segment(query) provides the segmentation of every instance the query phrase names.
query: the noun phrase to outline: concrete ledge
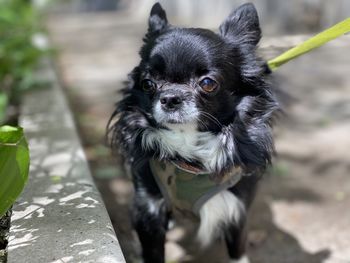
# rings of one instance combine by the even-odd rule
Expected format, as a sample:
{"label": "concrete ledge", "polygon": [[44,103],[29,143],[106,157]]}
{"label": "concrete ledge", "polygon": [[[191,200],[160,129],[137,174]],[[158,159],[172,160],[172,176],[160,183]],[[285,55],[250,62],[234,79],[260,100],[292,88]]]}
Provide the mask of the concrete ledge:
{"label": "concrete ledge", "polygon": [[20,125],[24,127],[31,151],[31,163],[30,178],[25,190],[14,206],[13,211],[9,245],[8,262],[13,263],[70,262],[125,262],[122,252],[101,198],[92,180],[88,165],[80,143],[72,117],[55,74],[49,62],[46,62],[40,75],[53,84],[48,88],[32,91],[24,96]]}

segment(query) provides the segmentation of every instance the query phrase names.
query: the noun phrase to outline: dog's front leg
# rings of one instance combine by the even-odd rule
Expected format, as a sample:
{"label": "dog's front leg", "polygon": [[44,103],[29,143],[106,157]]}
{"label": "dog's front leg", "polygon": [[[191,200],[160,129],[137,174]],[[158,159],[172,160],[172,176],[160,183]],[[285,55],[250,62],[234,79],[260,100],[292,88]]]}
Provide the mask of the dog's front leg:
{"label": "dog's front leg", "polygon": [[141,176],[136,178],[134,200],[132,214],[133,223],[134,227],[137,232],[142,248],[142,255],[145,263],[161,263],[165,262],[164,250],[165,238],[168,222],[168,215],[164,201],[164,200],[153,178],[145,169]]}
{"label": "dog's front leg", "polygon": [[246,235],[245,222],[241,221],[239,225],[236,224],[236,222],[228,227],[225,234],[227,247],[230,259],[230,263],[248,263],[250,262],[246,254]]}
{"label": "dog's front leg", "polygon": [[141,242],[143,259],[144,259],[144,263],[164,263],[164,251],[165,237],[167,222],[167,217],[164,203],[162,198],[160,198],[149,196],[145,196],[145,192],[135,192],[135,198],[133,208],[133,218],[134,226],[138,234],[140,242]]}
{"label": "dog's front leg", "polygon": [[225,236],[227,247],[228,252],[230,257],[230,263],[250,263],[249,259],[246,254],[247,231],[246,226],[247,216],[247,212],[254,198],[256,191],[258,182],[260,178],[259,173],[255,173],[248,176],[244,176],[238,184],[229,190],[235,197],[237,201],[235,206],[240,208],[240,214],[236,218],[236,220],[232,221],[231,224],[227,224],[227,227],[225,231]]}

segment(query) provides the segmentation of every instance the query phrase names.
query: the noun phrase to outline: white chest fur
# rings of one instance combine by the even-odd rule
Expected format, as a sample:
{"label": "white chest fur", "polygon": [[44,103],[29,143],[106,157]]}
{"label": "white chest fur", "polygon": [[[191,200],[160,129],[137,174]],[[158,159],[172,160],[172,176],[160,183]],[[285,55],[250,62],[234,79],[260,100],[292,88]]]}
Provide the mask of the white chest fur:
{"label": "white chest fur", "polygon": [[151,149],[158,148],[162,157],[178,155],[185,159],[190,160],[194,159],[200,161],[208,171],[214,171],[223,167],[227,158],[232,155],[226,152],[220,139],[220,135],[215,135],[209,132],[201,132],[197,131],[196,126],[191,124],[175,125],[168,125],[169,130],[163,129],[149,129],[143,133],[142,143],[144,148]]}

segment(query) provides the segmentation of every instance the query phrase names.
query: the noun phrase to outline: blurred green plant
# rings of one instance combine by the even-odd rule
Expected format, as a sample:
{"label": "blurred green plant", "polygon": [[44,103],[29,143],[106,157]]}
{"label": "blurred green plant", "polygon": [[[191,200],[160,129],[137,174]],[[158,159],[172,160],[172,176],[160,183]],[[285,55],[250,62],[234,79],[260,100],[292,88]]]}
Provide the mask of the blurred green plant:
{"label": "blurred green plant", "polygon": [[29,0],[0,0],[0,123],[3,121],[7,102],[17,105],[18,103],[20,92],[29,88],[33,87],[36,83],[34,76],[34,71],[37,64],[42,55],[48,52],[46,41],[40,25],[40,16]]}
{"label": "blurred green plant", "polygon": [[0,129],[0,201],[0,218],[8,210],[22,191],[28,179],[29,167],[30,159],[28,145],[23,133],[23,129],[19,127],[1,126]]}
{"label": "blurred green plant", "polygon": [[0,91],[0,125],[5,119],[5,115],[6,111],[7,103],[8,100],[6,95],[5,93]]}

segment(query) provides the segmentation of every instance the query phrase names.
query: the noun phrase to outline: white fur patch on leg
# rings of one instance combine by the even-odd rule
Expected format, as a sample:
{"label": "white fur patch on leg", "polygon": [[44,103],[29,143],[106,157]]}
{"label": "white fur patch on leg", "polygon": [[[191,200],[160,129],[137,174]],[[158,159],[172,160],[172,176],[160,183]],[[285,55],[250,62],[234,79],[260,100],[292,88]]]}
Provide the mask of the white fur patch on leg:
{"label": "white fur patch on leg", "polygon": [[240,258],[241,259],[235,260],[230,260],[230,262],[228,263],[250,263],[250,262],[249,258],[245,255]]}
{"label": "white fur patch on leg", "polygon": [[201,207],[200,212],[200,224],[199,229],[197,234],[197,238],[201,245],[205,247],[209,245],[213,239],[218,237],[222,234],[222,230],[223,226],[236,223],[240,220],[241,215],[245,213],[245,209],[242,203],[235,195],[230,192],[226,190],[221,192],[217,194],[211,198]]}

